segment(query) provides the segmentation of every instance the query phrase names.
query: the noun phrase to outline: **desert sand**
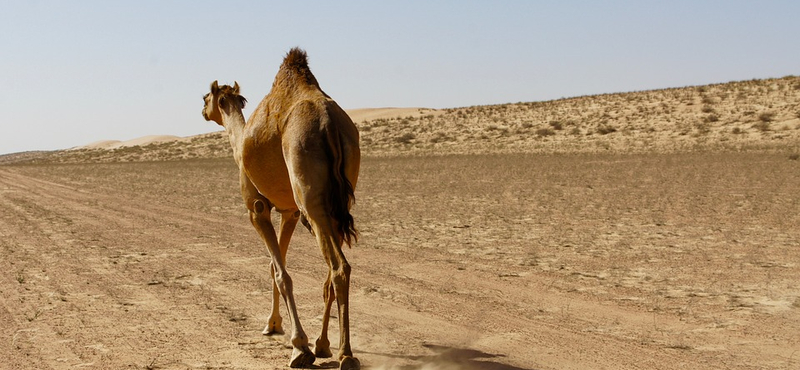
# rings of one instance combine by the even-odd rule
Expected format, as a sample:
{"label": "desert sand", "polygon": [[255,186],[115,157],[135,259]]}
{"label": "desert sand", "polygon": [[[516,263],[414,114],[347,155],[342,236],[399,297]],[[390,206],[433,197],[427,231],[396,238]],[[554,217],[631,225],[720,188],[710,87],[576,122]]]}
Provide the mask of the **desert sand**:
{"label": "desert sand", "polygon": [[184,138],[172,135],[149,135],[130,140],[123,141],[115,140],[106,140],[94,142],[80,147],[72,148],[72,150],[91,149],[115,149],[127,147],[141,146],[145,146],[153,144],[165,143],[188,140]]}
{"label": "desert sand", "polygon": [[[800,367],[800,165],[798,80],[788,78],[659,91],[577,98],[560,101],[451,109],[441,113],[358,120],[365,154],[353,212],[361,236],[357,245],[345,252],[352,265],[351,316],[353,350],[366,369],[795,369]],[[284,337],[262,336],[272,298],[268,256],[250,223],[238,192],[237,170],[220,132],[186,139],[111,149],[90,149],[6,156],[0,169],[0,295],[1,367],[12,369],[248,369],[285,368],[291,351]],[[320,331],[325,265],[311,235],[298,227],[287,257],[303,326],[312,338]],[[317,367],[335,367],[335,362],[319,358]],[[703,121],[709,114],[709,104],[719,117]]]}

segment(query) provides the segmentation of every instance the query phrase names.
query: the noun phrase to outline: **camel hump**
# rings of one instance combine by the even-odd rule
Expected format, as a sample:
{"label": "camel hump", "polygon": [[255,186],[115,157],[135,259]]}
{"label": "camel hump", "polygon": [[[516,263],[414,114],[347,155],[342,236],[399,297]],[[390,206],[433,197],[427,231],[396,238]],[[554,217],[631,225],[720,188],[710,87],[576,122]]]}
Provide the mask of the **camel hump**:
{"label": "camel hump", "polygon": [[[277,90],[282,90],[286,91],[298,88],[304,86],[314,89],[321,90],[317,81],[309,67],[307,53],[298,47],[295,47],[290,50],[285,57],[283,62],[276,77],[275,85],[281,87]],[[273,90],[277,89],[274,85]]]}
{"label": "camel hump", "polygon": [[283,62],[284,66],[297,70],[302,69],[308,69],[308,60],[307,53],[303,50],[298,47],[294,47],[289,51],[285,57]]}

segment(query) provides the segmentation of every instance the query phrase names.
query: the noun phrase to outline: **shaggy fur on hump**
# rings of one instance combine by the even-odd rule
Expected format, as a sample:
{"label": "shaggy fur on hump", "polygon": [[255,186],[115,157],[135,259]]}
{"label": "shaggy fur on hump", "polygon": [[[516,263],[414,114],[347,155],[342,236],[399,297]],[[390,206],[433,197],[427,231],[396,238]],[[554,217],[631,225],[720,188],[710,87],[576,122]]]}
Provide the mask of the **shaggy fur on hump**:
{"label": "shaggy fur on hump", "polygon": [[279,71],[279,75],[284,74],[286,79],[298,79],[307,84],[315,86],[319,89],[319,84],[311,72],[308,66],[308,60],[307,53],[303,50],[297,47],[293,47],[286,55]]}

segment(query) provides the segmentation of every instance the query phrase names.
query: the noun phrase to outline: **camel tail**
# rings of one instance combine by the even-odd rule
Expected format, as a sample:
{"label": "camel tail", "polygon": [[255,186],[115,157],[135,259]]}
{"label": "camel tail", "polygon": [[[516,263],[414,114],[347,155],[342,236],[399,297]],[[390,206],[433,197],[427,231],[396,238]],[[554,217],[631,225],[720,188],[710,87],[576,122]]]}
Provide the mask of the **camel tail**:
{"label": "camel tail", "polygon": [[347,179],[346,172],[344,146],[342,142],[340,131],[334,122],[328,121],[326,129],[329,155],[331,176],[331,190],[329,199],[330,203],[331,215],[337,222],[338,226],[338,230],[344,242],[351,247],[353,242],[357,242],[358,236],[350,210],[355,201],[354,189],[352,183]]}

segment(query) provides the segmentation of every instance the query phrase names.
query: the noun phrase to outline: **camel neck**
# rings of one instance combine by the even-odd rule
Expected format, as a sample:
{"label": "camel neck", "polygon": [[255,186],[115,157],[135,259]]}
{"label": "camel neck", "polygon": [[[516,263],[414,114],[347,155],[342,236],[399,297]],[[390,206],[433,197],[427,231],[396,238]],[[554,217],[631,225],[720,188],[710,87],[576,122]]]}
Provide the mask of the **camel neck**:
{"label": "camel neck", "polygon": [[233,151],[233,155],[236,162],[240,169],[242,168],[242,149],[243,145],[242,141],[244,137],[245,120],[241,110],[235,110],[231,112],[226,112],[223,116],[224,127],[229,137],[230,143]]}

